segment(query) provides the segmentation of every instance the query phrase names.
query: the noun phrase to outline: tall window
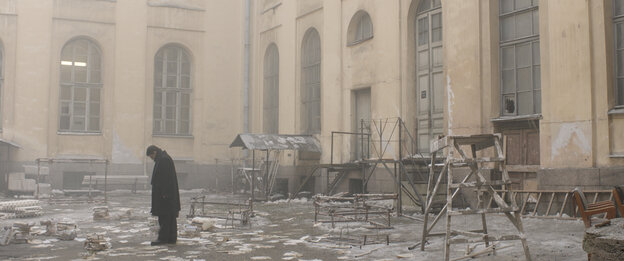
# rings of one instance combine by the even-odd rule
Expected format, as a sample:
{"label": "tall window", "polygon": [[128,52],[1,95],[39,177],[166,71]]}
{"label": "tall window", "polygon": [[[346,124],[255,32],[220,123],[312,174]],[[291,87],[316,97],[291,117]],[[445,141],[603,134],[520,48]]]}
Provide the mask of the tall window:
{"label": "tall window", "polygon": [[373,25],[370,17],[368,13],[364,11],[358,11],[353,17],[350,23],[348,31],[348,44],[356,44],[372,38],[373,36]]}
{"label": "tall window", "polygon": [[266,51],[264,59],[264,66],[263,115],[263,125],[264,133],[277,134],[279,131],[279,55],[277,47],[275,44],[271,44]]}
{"label": "tall window", "polygon": [[500,28],[501,86],[501,111],[503,116],[526,115],[541,113],[541,86],[539,36],[539,29],[538,0],[500,0]]}
{"label": "tall window", "polygon": [[191,95],[192,91],[191,74],[191,65],[189,56],[183,48],[175,45],[169,45],[160,49],[155,58],[154,87],[154,110],[153,133],[159,135],[190,135],[191,125]]}
{"label": "tall window", "polygon": [[442,20],[441,0],[423,0],[418,5],[415,23],[416,62],[417,116],[418,151],[424,153],[428,153],[429,149],[430,140],[439,135],[443,135],[444,127],[443,121],[444,109],[443,49]]}
{"label": "tall window", "polygon": [[614,12],[613,16],[614,18],[615,49],[616,61],[615,65],[616,71],[616,89],[615,87],[616,102],[618,106],[624,106],[624,0],[614,0],[613,8]]}
{"label": "tall window", "polygon": [[320,37],[318,31],[311,27],[304,35],[302,49],[302,69],[301,88],[302,110],[302,123],[303,131],[308,134],[318,134],[321,130],[321,72],[321,54]]}
{"label": "tall window", "polygon": [[0,45],[0,129],[2,129],[2,106],[3,102],[2,104],[3,83],[4,79],[3,75],[3,67],[4,69],[3,63],[4,59],[3,58],[3,47],[4,46]]}
{"label": "tall window", "polygon": [[80,132],[99,132],[101,129],[101,96],[102,88],[101,65],[101,53],[96,44],[89,40],[85,39],[76,39],[66,44],[61,53],[60,88],[60,96],[59,94],[60,106],[59,131]]}

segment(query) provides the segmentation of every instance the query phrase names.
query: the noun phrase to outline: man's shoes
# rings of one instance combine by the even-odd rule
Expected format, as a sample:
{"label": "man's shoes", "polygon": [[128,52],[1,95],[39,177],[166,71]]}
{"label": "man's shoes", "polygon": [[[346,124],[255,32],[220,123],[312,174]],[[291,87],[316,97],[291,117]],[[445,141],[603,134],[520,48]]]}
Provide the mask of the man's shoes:
{"label": "man's shoes", "polygon": [[178,242],[175,240],[171,241],[168,241],[168,244],[174,244],[174,245]]}
{"label": "man's shoes", "polygon": [[156,240],[158,241],[153,241],[149,244],[152,246],[167,244],[167,242]]}

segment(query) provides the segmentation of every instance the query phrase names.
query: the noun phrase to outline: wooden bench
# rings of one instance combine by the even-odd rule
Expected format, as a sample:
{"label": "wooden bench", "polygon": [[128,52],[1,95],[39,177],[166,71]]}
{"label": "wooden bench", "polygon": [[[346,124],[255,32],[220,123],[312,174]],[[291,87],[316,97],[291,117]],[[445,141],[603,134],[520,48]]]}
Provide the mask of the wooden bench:
{"label": "wooden bench", "polygon": [[126,187],[130,186],[132,192],[136,192],[137,188],[140,186],[146,187],[149,183],[148,182],[148,177],[140,175],[110,175],[106,177],[103,175],[88,175],[84,177],[82,183],[83,186],[91,187],[95,189],[103,189],[104,184],[106,183],[107,189],[113,188]]}
{"label": "wooden bench", "polygon": [[607,213],[606,218],[609,219],[615,218],[616,214],[616,210],[615,206],[612,201],[601,201],[594,203],[588,203],[581,189],[578,187],[573,190],[576,205],[578,206],[579,212],[582,218],[586,228],[591,227],[591,217],[596,214]]}

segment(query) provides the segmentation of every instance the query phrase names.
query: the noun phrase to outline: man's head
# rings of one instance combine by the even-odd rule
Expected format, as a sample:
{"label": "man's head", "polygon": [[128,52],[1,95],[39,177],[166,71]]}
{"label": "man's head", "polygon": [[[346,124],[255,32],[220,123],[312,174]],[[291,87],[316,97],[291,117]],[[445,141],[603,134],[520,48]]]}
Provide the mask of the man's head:
{"label": "man's head", "polygon": [[154,145],[150,145],[147,149],[145,154],[153,160],[155,160],[156,155],[162,151],[160,148]]}

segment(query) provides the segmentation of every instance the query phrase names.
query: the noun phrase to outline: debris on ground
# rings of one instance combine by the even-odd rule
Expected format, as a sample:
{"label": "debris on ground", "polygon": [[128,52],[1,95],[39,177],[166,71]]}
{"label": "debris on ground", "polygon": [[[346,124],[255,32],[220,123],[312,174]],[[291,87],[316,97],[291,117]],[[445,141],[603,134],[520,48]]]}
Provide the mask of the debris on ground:
{"label": "debris on ground", "polygon": [[200,237],[201,235],[201,228],[197,226],[188,224],[184,224],[182,229],[179,233],[180,236],[182,237],[191,238]]}
{"label": "debris on ground", "polygon": [[15,232],[14,231],[12,226],[5,226],[0,228],[0,245],[2,245],[2,246],[10,244]]}
{"label": "debris on ground", "polygon": [[132,217],[132,209],[130,208],[121,208],[118,210],[122,212],[121,213],[117,215],[116,214],[116,219],[121,220],[130,220]]}
{"label": "debris on ground", "polygon": [[107,206],[101,206],[99,207],[94,207],[93,210],[93,219],[94,221],[107,220],[109,217],[109,210]]}
{"label": "debris on ground", "polygon": [[41,216],[43,213],[39,200],[16,200],[12,201],[8,201],[0,202],[0,219],[24,218]]}
{"label": "debris on ground", "polygon": [[24,244],[29,242],[32,238],[30,235],[31,226],[32,228],[35,224],[31,222],[17,222],[13,224],[13,229],[15,232],[13,237],[11,240],[12,243],[20,244]]}
{"label": "debris on ground", "polygon": [[57,237],[58,239],[67,241],[75,239],[77,235],[76,231],[77,227],[75,223],[73,222],[66,221],[62,222],[58,222],[57,225]]}
{"label": "debris on ground", "polygon": [[84,247],[87,251],[91,252],[102,251],[107,249],[111,247],[111,244],[105,239],[103,235],[93,234],[89,235],[84,243]]}
{"label": "debris on ground", "polygon": [[217,219],[211,218],[195,217],[191,220],[191,224],[197,226],[201,228],[201,231],[213,231],[216,227],[216,225]]}
{"label": "debris on ground", "polygon": [[616,218],[610,220],[610,226],[597,227],[593,227],[586,229],[582,245],[583,250],[590,254],[592,260],[624,260],[624,237],[622,236],[624,233],[624,218]]}
{"label": "debris on ground", "polygon": [[40,221],[40,225],[44,225],[46,226],[46,230],[43,234],[43,235],[48,236],[52,236],[56,235],[57,231],[57,222],[53,220],[42,220],[44,221]]}

